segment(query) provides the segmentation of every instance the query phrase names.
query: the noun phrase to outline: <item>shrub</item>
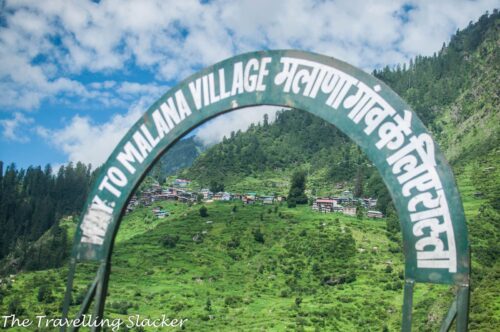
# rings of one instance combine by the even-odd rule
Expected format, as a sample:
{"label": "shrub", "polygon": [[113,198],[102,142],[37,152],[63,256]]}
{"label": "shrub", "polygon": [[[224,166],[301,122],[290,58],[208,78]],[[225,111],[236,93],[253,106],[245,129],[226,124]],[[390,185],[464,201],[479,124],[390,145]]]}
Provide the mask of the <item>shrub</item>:
{"label": "shrub", "polygon": [[226,306],[235,306],[242,302],[242,297],[240,296],[235,295],[225,296],[224,302]]}
{"label": "shrub", "polygon": [[295,297],[295,304],[298,308],[302,302],[302,298],[301,297],[297,297],[296,299]]}
{"label": "shrub", "polygon": [[50,303],[54,301],[54,297],[53,297],[51,289],[46,285],[42,285],[39,289],[38,291],[37,298],[38,302],[45,303]]}
{"label": "shrub", "polygon": [[128,309],[135,307],[133,306],[135,305],[131,302],[123,301],[117,301],[119,302],[114,302],[110,304],[111,308],[115,309],[117,313],[125,315],[128,314]]}
{"label": "shrub", "polygon": [[227,247],[230,249],[234,249],[239,247],[240,246],[240,242],[239,238],[234,237],[227,243]]}
{"label": "shrub", "polygon": [[170,235],[166,235],[166,236],[162,238],[161,242],[164,247],[171,248],[175,248],[179,240],[180,239],[178,235],[172,236]]}
{"label": "shrub", "polygon": [[263,244],[265,242],[264,235],[260,229],[259,227],[258,229],[256,229],[252,232],[254,236],[255,241],[256,241]]}
{"label": "shrub", "polygon": [[212,304],[210,298],[207,298],[207,300],[205,306],[205,310],[209,312],[212,311]]}
{"label": "shrub", "polygon": [[21,303],[21,300],[17,297],[13,299],[12,299],[8,306],[8,314],[11,315],[21,316],[22,315],[25,313],[25,310]]}
{"label": "shrub", "polygon": [[199,210],[200,216],[203,217],[207,217],[208,215],[208,209],[204,206],[202,206]]}

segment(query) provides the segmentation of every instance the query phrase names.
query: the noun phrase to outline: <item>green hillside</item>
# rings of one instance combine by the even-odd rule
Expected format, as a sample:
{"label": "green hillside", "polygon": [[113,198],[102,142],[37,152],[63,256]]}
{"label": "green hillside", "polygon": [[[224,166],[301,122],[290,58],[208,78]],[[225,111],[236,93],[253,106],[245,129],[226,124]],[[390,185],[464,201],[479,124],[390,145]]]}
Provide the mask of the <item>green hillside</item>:
{"label": "green hillside", "polygon": [[[239,202],[216,202],[207,204],[209,217],[200,217],[199,206],[161,202],[160,206],[172,213],[166,219],[156,219],[149,207],[138,208],[124,218],[115,246],[106,317],[124,318],[136,314],[146,317],[166,316],[187,319],[185,331],[394,331],[401,329],[403,262],[401,239],[394,216],[379,220],[353,218],[334,213],[328,214],[315,213],[306,205],[290,209],[285,206],[244,206]],[[374,73],[408,101],[430,129],[451,162],[461,192],[468,224],[472,249],[472,290],[470,320],[470,331],[493,331],[500,326],[500,262],[500,191],[499,32],[500,14],[496,11],[459,32],[434,56],[417,58],[407,66],[383,69]],[[387,193],[377,173],[360,150],[335,128],[304,112],[285,111],[271,125],[265,120],[244,133],[236,132],[202,153],[189,168],[181,171],[178,176],[191,178],[198,187],[223,184],[226,190],[237,192],[256,191],[262,194],[288,192],[291,173],[298,168],[308,173],[307,194],[326,195],[350,188],[365,196],[379,197],[379,208],[390,211]],[[66,265],[62,267],[2,276],[0,288],[0,313],[14,313],[21,317],[40,315],[59,317],[67,272]],[[453,287],[419,284],[416,288],[414,311],[414,331],[436,331],[456,292]],[[70,238],[76,226],[76,219],[66,218],[50,230],[48,221],[44,235],[34,240],[30,252],[22,245],[23,256],[33,260],[37,249],[57,251],[52,245],[62,229],[67,229]],[[95,265],[80,265],[73,297],[72,314],[76,312],[94,275]],[[188,166],[199,151],[193,140],[180,150],[188,151],[184,165]],[[165,175],[160,166],[152,175],[160,177]],[[8,211],[16,211],[16,204],[11,204]],[[23,202],[25,196],[15,198]]]}
{"label": "green hillside", "polygon": [[193,162],[205,148],[201,143],[196,140],[194,136],[179,140],[165,155],[163,155],[153,171],[153,173],[157,172],[163,176],[173,175],[180,170],[185,168],[191,166]]}
{"label": "green hillside", "polygon": [[[368,219],[362,220],[337,214],[310,213],[310,207],[304,206],[292,210],[285,207],[243,206],[240,202],[207,204],[209,216],[203,219],[198,213],[199,205],[190,206],[164,202],[162,206],[173,214],[165,219],[154,219],[151,210],[147,208],[137,209],[124,219],[113,256],[113,267],[106,313],[110,317],[127,317],[134,314],[155,317],[165,314],[172,317],[189,319],[185,326],[186,331],[215,330],[219,331],[302,330],[336,330],[340,331],[397,330],[400,323],[403,277],[402,256],[398,244],[387,238],[384,221]],[[1,312],[15,311],[26,316],[37,314],[57,315],[61,303],[67,269],[62,269],[25,273],[16,276],[2,288]],[[416,323],[420,330],[435,329],[453,295],[446,287],[419,285],[416,296]],[[78,277],[76,289],[73,295],[73,313],[77,310],[87,284],[92,278],[90,265]],[[427,315],[432,311],[435,316],[430,322]]]}
{"label": "green hillside", "polygon": [[[448,45],[444,45],[440,51],[429,57],[418,56],[407,65],[374,71],[374,75],[388,84],[409,103],[433,133],[453,166],[463,165],[495,150],[500,144],[499,80],[500,54],[499,50],[500,14],[496,10],[492,15],[485,14],[475,23],[454,35]],[[368,194],[372,194],[378,185],[376,171],[353,143],[333,126],[308,113],[300,111],[286,111],[278,115],[273,125],[264,119],[261,124],[251,126],[246,133],[233,133],[221,143],[206,150],[184,174],[206,186],[212,182],[220,182],[230,189],[252,190],[241,186],[242,180],[278,178],[273,182],[282,182],[288,179],[291,171],[299,167],[305,168],[310,175],[310,187],[315,187],[322,194],[329,194],[336,183],[347,181],[353,187],[354,177],[361,177]]]}

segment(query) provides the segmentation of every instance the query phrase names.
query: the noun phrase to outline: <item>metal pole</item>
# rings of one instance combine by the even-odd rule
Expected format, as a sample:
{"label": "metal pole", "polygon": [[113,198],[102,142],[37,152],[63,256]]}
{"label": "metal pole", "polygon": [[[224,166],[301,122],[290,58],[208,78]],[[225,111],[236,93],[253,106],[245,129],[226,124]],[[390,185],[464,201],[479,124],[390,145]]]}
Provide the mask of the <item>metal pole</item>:
{"label": "metal pole", "polygon": [[[70,264],[68,275],[68,278],[66,287],[66,291],[63,305],[62,316],[63,320],[68,318],[69,308],[70,304],[71,306],[72,294],[73,282],[75,273],[76,265],[76,259],[71,257]],[[64,332],[66,328],[64,324],[63,325],[59,331]]]}
{"label": "metal pole", "polygon": [[[94,299],[97,286],[97,285],[99,281],[99,274],[98,274],[91,285],[82,303],[80,310],[75,318],[75,320],[79,320],[83,319],[83,317],[87,312],[93,299]],[[76,326],[71,329],[71,331],[78,331],[80,327]]]}
{"label": "metal pole", "polygon": [[406,279],[404,289],[403,309],[402,324],[402,332],[410,332],[412,325],[412,314],[413,298],[413,294],[415,281],[412,279]]}
{"label": "metal pole", "polygon": [[440,332],[448,332],[453,322],[456,317],[457,311],[457,298],[455,298],[455,299],[450,307],[446,317],[443,320],[440,328]]}
{"label": "metal pole", "polygon": [[457,297],[457,319],[456,328],[457,332],[463,332],[467,331],[468,327],[469,302],[470,292],[470,288],[468,284],[463,284],[459,286]]}
{"label": "metal pole", "polygon": [[96,323],[94,327],[92,327],[92,331],[99,332],[102,327],[100,323],[104,316],[104,310],[107,293],[111,262],[110,261],[110,255],[107,255],[107,259],[101,263],[101,265],[98,274],[99,281],[97,285],[96,293],[95,297],[96,301],[95,303],[93,319]]}

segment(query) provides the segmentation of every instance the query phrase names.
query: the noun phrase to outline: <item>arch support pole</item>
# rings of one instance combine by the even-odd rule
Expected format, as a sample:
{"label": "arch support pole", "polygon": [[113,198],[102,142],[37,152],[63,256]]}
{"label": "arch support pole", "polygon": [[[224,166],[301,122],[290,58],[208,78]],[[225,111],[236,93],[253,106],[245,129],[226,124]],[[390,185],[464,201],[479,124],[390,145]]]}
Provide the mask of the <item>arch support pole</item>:
{"label": "arch support pole", "polygon": [[470,288],[468,284],[464,284],[459,286],[457,297],[457,332],[463,332],[467,331],[468,327],[469,304],[470,296]]}
{"label": "arch support pole", "polygon": [[[93,320],[99,322],[104,318],[104,310],[107,293],[108,288],[108,284],[111,270],[111,263],[108,255],[108,259],[106,261],[102,262],[98,272],[98,281],[97,286],[95,292],[95,300],[96,300],[94,309]],[[93,332],[97,332],[101,331],[101,325],[97,324],[91,328]]]}
{"label": "arch support pole", "polygon": [[411,279],[405,279],[404,292],[403,306],[402,327],[402,332],[410,332],[412,325],[412,317],[413,297],[415,281]]}
{"label": "arch support pole", "polygon": [[[71,258],[70,263],[67,282],[65,296],[63,305],[62,316],[63,320],[68,318],[69,310],[72,300],[72,296],[73,284],[74,277],[76,270],[76,260],[73,258]],[[64,332],[66,328],[64,326],[62,327],[61,328],[61,332]]]}
{"label": "arch support pole", "polygon": [[448,312],[446,317],[443,320],[440,328],[440,332],[446,332],[450,329],[452,324],[456,317],[457,313],[457,298],[455,298]]}

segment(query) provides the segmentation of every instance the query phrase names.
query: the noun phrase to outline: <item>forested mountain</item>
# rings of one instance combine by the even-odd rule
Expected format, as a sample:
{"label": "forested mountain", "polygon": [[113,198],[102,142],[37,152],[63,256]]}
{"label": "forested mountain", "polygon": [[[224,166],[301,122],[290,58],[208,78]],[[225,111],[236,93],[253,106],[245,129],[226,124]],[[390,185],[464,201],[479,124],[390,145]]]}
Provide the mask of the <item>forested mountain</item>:
{"label": "forested mountain", "polygon": [[[79,215],[88,192],[89,186],[94,176],[91,167],[80,163],[61,166],[56,175],[49,164],[43,169],[39,167],[30,167],[26,169],[17,169],[14,164],[7,166],[4,173],[2,164],[0,160],[0,260],[4,258],[11,252],[11,259],[2,261],[0,273],[11,272],[23,267],[29,269],[46,268],[60,265],[65,257],[66,251],[66,231],[60,230],[58,221],[64,216]],[[52,237],[49,242],[34,247],[31,245],[50,229]],[[52,249],[46,247],[52,245]]]}
{"label": "forested mountain", "polygon": [[[498,112],[499,98],[499,80],[498,75],[500,63],[498,46],[499,26],[499,13],[495,10],[493,14],[485,14],[475,23],[456,33],[448,44],[432,56],[419,56],[406,65],[374,71],[374,75],[388,84],[409,103],[432,132],[450,160],[454,164],[462,163],[490,152],[499,145],[500,112]],[[185,174],[204,185],[214,182],[223,182],[228,189],[244,177],[258,174],[264,171],[287,174],[298,166],[307,168],[309,173],[316,174],[333,188],[334,182],[349,181],[354,189],[354,179],[363,183],[361,191],[368,195],[382,193],[384,187],[375,170],[356,146],[333,126],[308,113],[294,110],[278,114],[276,121],[271,126],[265,118],[261,124],[251,126],[247,132],[233,133],[221,143],[210,148],[198,158]]]}
{"label": "forested mountain", "polygon": [[463,164],[472,158],[489,153],[500,144],[500,135],[499,131],[500,115],[499,109],[500,101],[500,80],[499,76],[500,66],[499,37],[500,33],[499,13],[497,9],[491,15],[485,14],[475,23],[470,23],[467,28],[455,34],[448,45],[443,44],[442,50],[430,57],[418,57],[407,66],[387,67],[374,73],[374,75],[385,82],[404,99],[410,104],[438,140],[442,149],[444,149],[449,160],[454,164]]}
{"label": "forested mountain", "polygon": [[164,176],[174,175],[178,171],[187,167],[191,166],[193,162],[199,155],[204,149],[204,145],[195,139],[195,135],[187,138],[179,140],[176,144],[174,144],[170,150],[164,155],[162,157],[156,166],[160,169],[157,170]]}
{"label": "forested mountain", "polygon": [[334,160],[343,161],[342,165],[330,169],[328,177],[337,180],[349,179],[353,174],[353,170],[361,157],[347,137],[336,128],[320,119],[302,111],[285,111],[278,113],[274,124],[269,124],[265,116],[262,124],[253,125],[245,132],[232,133],[229,138],[224,138],[222,142],[210,148],[196,160],[189,170],[188,175],[202,183],[208,183],[212,181],[237,181],[239,177],[255,174],[267,170],[271,170],[279,172],[309,163],[313,169],[329,167]]}

